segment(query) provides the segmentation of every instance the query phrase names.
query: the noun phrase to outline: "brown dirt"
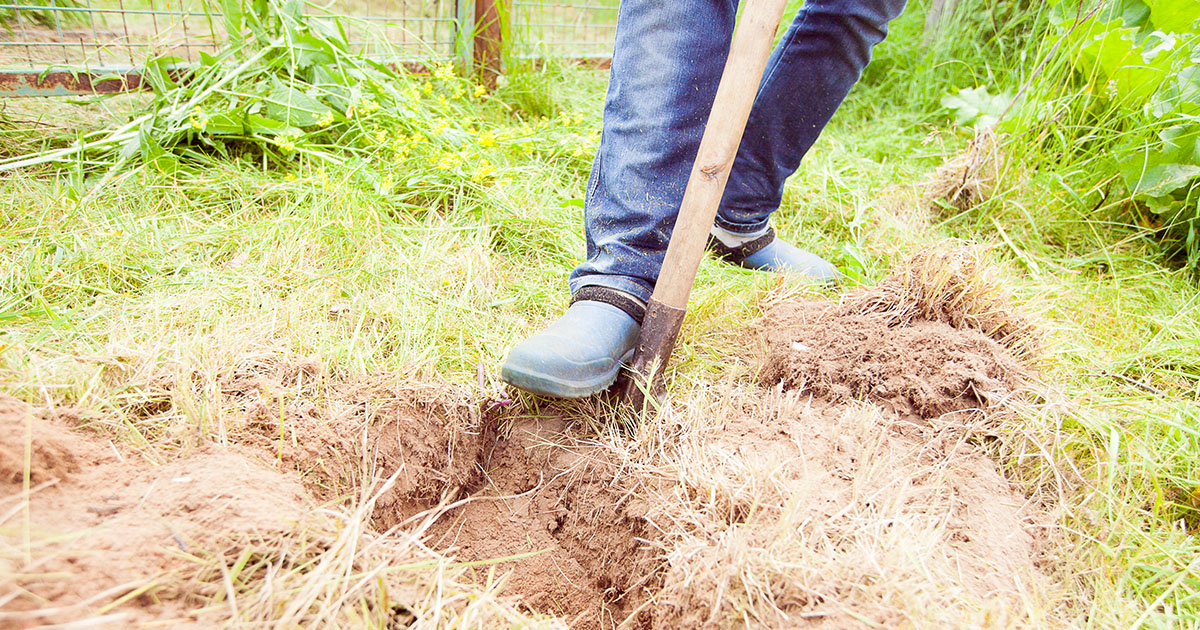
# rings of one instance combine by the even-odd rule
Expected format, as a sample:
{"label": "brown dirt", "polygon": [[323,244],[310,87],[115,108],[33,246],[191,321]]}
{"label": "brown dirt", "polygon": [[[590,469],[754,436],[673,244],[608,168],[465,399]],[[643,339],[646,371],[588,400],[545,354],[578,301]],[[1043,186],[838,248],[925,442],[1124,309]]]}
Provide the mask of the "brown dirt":
{"label": "brown dirt", "polygon": [[1034,514],[986,455],[956,432],[916,426],[896,413],[862,404],[830,404],[791,392],[763,392],[759,400],[733,405],[693,440],[703,442],[707,457],[693,457],[692,491],[706,503],[711,523],[727,523],[698,535],[676,528],[662,590],[655,596],[654,628],[741,627],[739,620],[751,609],[760,615],[751,626],[777,628],[950,627],[967,625],[958,606],[964,601],[986,602],[997,628],[1019,624],[1023,602],[1043,580],[1034,565],[1037,542],[1027,521]]}
{"label": "brown dirt", "polygon": [[[197,623],[184,602],[188,594],[180,581],[171,578],[187,567],[189,555],[202,554],[232,538],[250,536],[269,537],[294,528],[313,506],[300,485],[293,479],[267,468],[235,449],[210,447],[162,466],[151,466],[134,453],[123,453],[103,439],[72,430],[55,420],[40,418],[26,405],[0,394],[0,434],[22,437],[31,428],[31,489],[27,511],[21,508],[26,440],[8,440],[0,450],[1,490],[6,497],[0,507],[8,515],[0,534],[5,544],[0,592],[5,596],[0,627],[21,627],[74,620],[102,610],[112,624],[171,620],[176,627]],[[132,594],[127,604],[107,613],[104,606]]]}
{"label": "brown dirt", "polygon": [[[350,501],[367,489],[392,484],[375,505],[371,521],[378,532],[396,529],[421,537],[431,549],[466,564],[480,585],[507,574],[503,592],[532,612],[560,616],[571,628],[794,627],[1027,626],[1043,581],[1033,562],[1039,543],[1027,524],[1034,515],[968,433],[970,427],[941,418],[964,410],[986,420],[999,402],[1019,395],[1024,368],[974,317],[930,317],[911,299],[904,318],[878,306],[889,299],[910,300],[912,287],[856,295],[841,303],[791,302],[770,306],[761,329],[769,348],[761,386],[714,390],[653,422],[632,438],[599,438],[575,421],[588,413],[586,405],[531,412],[518,404],[499,415],[479,392],[408,372],[342,379],[314,361],[251,357],[215,380],[220,412],[218,438],[232,446],[205,445],[159,466],[10,399],[0,397],[0,431],[15,437],[31,431],[30,553],[0,554],[13,596],[0,620],[12,627],[75,619],[144,586],[148,590],[106,613],[181,625],[217,623],[189,616],[189,604],[209,602],[220,592],[179,578],[191,557],[213,552],[233,538],[282,536],[298,527],[318,503]],[[0,485],[13,497],[0,504],[7,549],[24,549],[17,505],[26,469],[24,439],[0,443]],[[182,387],[209,388],[201,377],[154,378],[146,393],[143,422],[170,411]]]}
{"label": "brown dirt", "polygon": [[[377,518],[397,520],[437,504],[443,496],[455,494],[478,483],[480,476],[478,461],[485,438],[480,408],[469,389],[416,374],[384,373],[363,377],[342,378],[332,375],[319,362],[306,358],[287,360],[272,356],[248,358],[217,380],[226,440],[253,447],[265,461],[275,461],[284,470],[297,471],[312,496],[325,501],[342,500],[396,475],[390,490],[376,502]],[[165,375],[155,380],[151,400],[172,400],[172,390],[191,380]]]}
{"label": "brown dirt", "polygon": [[[467,388],[395,372],[341,382],[316,362],[263,357],[245,361],[219,381],[228,433],[286,470],[299,472],[309,492],[325,501],[353,496],[365,483],[378,484],[394,477],[392,487],[377,500],[372,522],[380,532],[396,526],[417,529],[432,511],[428,545],[465,561],[486,561],[533,553],[538,555],[497,563],[496,572],[513,571],[506,592],[520,597],[525,608],[571,619],[572,628],[612,628],[637,608],[656,579],[654,555],[647,540],[652,535],[632,498],[639,480],[618,477],[617,467],[600,448],[579,444],[566,422],[552,415],[507,422],[503,439],[497,436],[498,416],[486,421]],[[476,570],[482,583],[494,563],[486,562]],[[162,378],[161,388],[177,387],[178,378]],[[437,506],[454,505],[443,514]],[[155,398],[170,398],[164,391]]]}
{"label": "brown dirt", "polygon": [[[600,448],[571,442],[565,421],[553,417],[524,420],[512,428],[510,435],[491,446],[483,463],[487,471],[485,485],[464,504],[443,516],[430,531],[431,545],[469,561],[483,561],[532,554],[536,555],[499,563],[495,571],[512,571],[507,592],[520,596],[524,605],[531,609],[564,617],[573,628],[611,628],[622,622],[641,605],[658,582],[659,563],[650,540],[656,536],[645,519],[645,504],[637,498],[647,480],[618,474],[619,468]],[[493,566],[489,564],[477,569],[481,580]]]}
{"label": "brown dirt", "polygon": [[785,388],[806,391],[831,401],[872,400],[887,403],[898,411],[930,418],[964,410],[986,410],[1009,398],[1019,389],[1023,372],[1021,365],[998,343],[977,329],[960,328],[938,321],[920,320],[898,326],[878,317],[851,312],[827,302],[788,302],[774,307],[764,318],[763,329],[769,349],[760,379],[767,386],[782,383]]}

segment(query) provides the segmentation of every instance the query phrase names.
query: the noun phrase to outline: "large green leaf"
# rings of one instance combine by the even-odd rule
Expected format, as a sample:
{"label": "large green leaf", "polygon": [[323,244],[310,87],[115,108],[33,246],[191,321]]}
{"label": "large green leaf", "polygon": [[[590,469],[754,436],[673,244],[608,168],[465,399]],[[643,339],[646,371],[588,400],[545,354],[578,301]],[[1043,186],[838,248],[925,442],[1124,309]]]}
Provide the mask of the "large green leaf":
{"label": "large green leaf", "polygon": [[285,123],[257,115],[251,114],[246,117],[246,124],[248,129],[251,133],[271,136],[278,135],[288,132],[292,128]]}
{"label": "large green leaf", "polygon": [[1189,187],[1191,181],[1200,175],[1200,128],[1179,125],[1165,130],[1159,134],[1159,143],[1146,145],[1137,150],[1127,152],[1128,157],[1119,165],[1121,175],[1132,194],[1140,198],[1162,198]]}
{"label": "large green leaf", "polygon": [[956,119],[959,123],[964,125],[975,124],[979,126],[986,127],[994,125],[1012,101],[1013,97],[1005,93],[994,95],[990,94],[986,87],[960,89],[956,94],[948,94],[941,99],[941,104],[945,107],[954,111]]}
{"label": "large green leaf", "polygon": [[1151,11],[1151,20],[1155,27],[1165,31],[1180,33],[1192,31],[1195,24],[1200,17],[1200,0],[1145,0]]}
{"label": "large green leaf", "polygon": [[283,121],[288,125],[300,127],[316,125],[322,114],[331,110],[307,94],[289,86],[280,86],[272,90],[266,100],[266,110],[267,116],[273,119]]}
{"label": "large green leaf", "polygon": [[232,112],[216,114],[208,117],[205,123],[204,131],[212,135],[219,135],[240,136],[245,135],[245,126],[241,117]]}

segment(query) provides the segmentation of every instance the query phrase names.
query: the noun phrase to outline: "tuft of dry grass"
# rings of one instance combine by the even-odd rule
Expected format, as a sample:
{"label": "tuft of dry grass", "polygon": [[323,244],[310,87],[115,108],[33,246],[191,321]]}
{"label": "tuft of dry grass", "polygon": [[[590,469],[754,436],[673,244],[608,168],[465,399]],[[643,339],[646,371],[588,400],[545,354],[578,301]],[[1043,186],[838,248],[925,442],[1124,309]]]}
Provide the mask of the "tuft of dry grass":
{"label": "tuft of dry grass", "polygon": [[953,155],[929,176],[925,183],[923,196],[927,204],[934,209],[951,209],[957,212],[964,212],[990,199],[995,191],[1005,161],[996,133],[990,128],[976,127],[974,136],[965,149]]}
{"label": "tuft of dry grass", "polygon": [[1029,525],[1037,511],[1003,479],[982,449],[971,442],[972,427],[948,416],[938,423],[914,424],[870,403],[832,405],[795,392],[725,384],[701,386],[686,391],[634,436],[603,441],[626,475],[658,480],[640,485],[663,563],[663,584],[650,609],[654,628],[796,627],[803,621],[821,621],[838,628],[913,627],[1027,628],[1071,625],[1058,606],[1059,593],[1033,562],[1043,545],[1042,533]]}
{"label": "tuft of dry grass", "polygon": [[924,247],[911,256],[908,261],[896,266],[890,275],[875,287],[848,296],[840,306],[841,312],[881,318],[890,326],[906,325],[918,319],[945,323],[956,328],[978,330],[1004,346],[1017,357],[1030,364],[1036,361],[1042,347],[1043,335],[1033,316],[1019,309],[995,268],[985,263],[986,251],[980,246],[945,240]]}

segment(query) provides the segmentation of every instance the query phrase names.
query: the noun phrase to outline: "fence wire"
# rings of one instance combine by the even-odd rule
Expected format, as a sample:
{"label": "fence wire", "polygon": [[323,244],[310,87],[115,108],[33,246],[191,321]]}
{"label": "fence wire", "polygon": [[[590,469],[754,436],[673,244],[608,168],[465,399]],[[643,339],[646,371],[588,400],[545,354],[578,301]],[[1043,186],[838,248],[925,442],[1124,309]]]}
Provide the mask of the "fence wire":
{"label": "fence wire", "polygon": [[[226,41],[220,0],[0,0],[0,81],[5,73],[65,70],[104,73],[137,68],[153,57],[174,56],[186,62],[198,62],[201,54],[214,52]],[[341,15],[353,45],[365,48],[382,38],[392,60],[419,60],[470,56],[469,47],[474,28],[472,0],[353,0],[325,5],[308,5],[310,15]],[[509,0],[506,6],[511,53],[521,57],[597,58],[610,56],[615,29],[618,0],[559,1]]]}
{"label": "fence wire", "polygon": [[[136,66],[155,56],[169,55],[196,62],[201,52],[212,52],[222,44],[225,34],[219,3],[209,0],[0,0],[0,69],[81,69],[101,71]],[[462,23],[455,0],[414,0],[384,1],[372,0],[365,2],[345,2],[332,6],[324,11],[350,17],[352,43],[364,46],[367,29],[388,40],[402,58],[446,57],[453,54]],[[320,16],[319,7],[309,11]]]}
{"label": "fence wire", "polygon": [[514,52],[520,57],[602,58],[611,56],[616,27],[618,0],[583,0],[579,2],[549,2],[530,0],[511,0],[511,31]]}

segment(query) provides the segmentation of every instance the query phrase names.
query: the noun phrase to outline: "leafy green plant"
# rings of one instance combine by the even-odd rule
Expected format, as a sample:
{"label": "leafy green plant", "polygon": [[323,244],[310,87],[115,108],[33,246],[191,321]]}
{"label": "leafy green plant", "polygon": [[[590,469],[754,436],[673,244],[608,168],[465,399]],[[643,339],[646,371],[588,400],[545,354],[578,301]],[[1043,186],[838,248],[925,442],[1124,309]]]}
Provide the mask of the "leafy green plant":
{"label": "leafy green plant", "polygon": [[18,10],[14,9],[0,8],[0,24],[6,32],[12,33],[19,18],[44,28],[54,28],[58,25],[80,23],[80,15],[72,11],[63,11],[62,8],[80,8],[85,6],[77,0],[21,0],[19,4],[24,8]]}
{"label": "leafy green plant", "polygon": [[1011,139],[1010,148],[1036,158],[1022,162],[1046,161],[1047,167],[1072,161],[1101,181],[1120,180],[1143,215],[1130,221],[1157,231],[1169,254],[1182,253],[1189,268],[1200,271],[1200,131],[1200,0],[1102,0],[1092,3],[1055,0],[1046,14],[1049,24],[1037,69],[1015,97],[992,95],[981,88],[958,90],[941,101],[964,124],[994,125]]}
{"label": "leafy green plant", "polygon": [[134,167],[149,167],[168,174],[219,158],[310,177],[322,184],[326,167],[337,167],[381,194],[408,199],[414,196],[444,198],[457,190],[486,187],[498,174],[497,156],[526,152],[573,159],[585,166],[595,138],[579,133],[581,121],[568,116],[552,125],[545,120],[480,117],[478,110],[493,98],[482,87],[461,76],[450,62],[430,63],[426,73],[418,74],[375,60],[389,58],[386,41],[375,42],[375,54],[354,52],[341,19],[307,17],[301,0],[226,0],[222,12],[229,43],[218,55],[201,54],[201,64],[187,67],[176,57],[153,58],[143,69],[143,77],[154,90],[154,99],[148,110],[121,127],[92,134],[71,146],[0,162],[0,171],[53,163],[72,164],[113,177]]}

